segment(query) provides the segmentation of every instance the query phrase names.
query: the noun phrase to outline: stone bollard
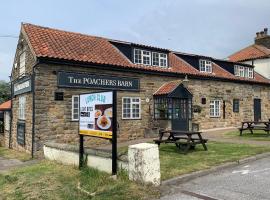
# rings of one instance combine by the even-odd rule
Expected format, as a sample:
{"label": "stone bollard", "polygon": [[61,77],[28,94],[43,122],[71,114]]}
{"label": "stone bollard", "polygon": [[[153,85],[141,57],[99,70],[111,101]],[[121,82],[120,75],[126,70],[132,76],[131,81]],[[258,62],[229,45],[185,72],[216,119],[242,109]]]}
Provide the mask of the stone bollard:
{"label": "stone bollard", "polygon": [[134,181],[138,181],[144,183],[150,183],[156,186],[160,186],[160,167],[159,152],[158,145],[154,144],[144,143],[139,143],[141,144],[130,145],[128,151],[129,175],[129,179]]}

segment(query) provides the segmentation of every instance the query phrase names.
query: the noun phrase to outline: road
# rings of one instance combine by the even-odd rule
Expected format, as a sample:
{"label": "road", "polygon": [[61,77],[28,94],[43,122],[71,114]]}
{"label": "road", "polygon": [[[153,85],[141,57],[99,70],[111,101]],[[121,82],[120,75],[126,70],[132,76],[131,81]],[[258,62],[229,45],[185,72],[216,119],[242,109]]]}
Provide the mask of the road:
{"label": "road", "polygon": [[170,187],[170,193],[160,199],[164,200],[176,200],[180,199],[187,200],[196,200],[200,199],[209,200],[270,200],[270,157],[251,162],[218,172],[194,179],[184,184],[177,185]]}

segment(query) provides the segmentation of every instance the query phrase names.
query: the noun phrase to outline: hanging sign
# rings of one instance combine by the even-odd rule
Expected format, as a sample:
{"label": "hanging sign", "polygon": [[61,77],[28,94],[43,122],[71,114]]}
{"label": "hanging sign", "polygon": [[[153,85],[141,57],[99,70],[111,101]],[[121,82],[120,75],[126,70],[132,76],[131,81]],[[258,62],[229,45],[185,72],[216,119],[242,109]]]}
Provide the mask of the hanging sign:
{"label": "hanging sign", "polygon": [[112,138],[113,116],[113,92],[102,92],[98,93],[82,94],[80,96],[80,114],[79,133],[83,135],[85,135],[104,138],[110,139]]}

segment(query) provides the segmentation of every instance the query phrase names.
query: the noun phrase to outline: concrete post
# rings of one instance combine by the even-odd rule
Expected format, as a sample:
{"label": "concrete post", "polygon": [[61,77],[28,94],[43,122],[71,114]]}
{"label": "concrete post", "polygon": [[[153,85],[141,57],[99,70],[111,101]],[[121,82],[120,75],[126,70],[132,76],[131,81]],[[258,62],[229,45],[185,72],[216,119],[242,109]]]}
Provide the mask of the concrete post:
{"label": "concrete post", "polygon": [[128,151],[129,175],[129,179],[134,181],[138,181],[144,183],[150,183],[156,186],[160,185],[160,167],[159,152],[158,145],[154,144],[144,143],[134,145],[130,145]]}

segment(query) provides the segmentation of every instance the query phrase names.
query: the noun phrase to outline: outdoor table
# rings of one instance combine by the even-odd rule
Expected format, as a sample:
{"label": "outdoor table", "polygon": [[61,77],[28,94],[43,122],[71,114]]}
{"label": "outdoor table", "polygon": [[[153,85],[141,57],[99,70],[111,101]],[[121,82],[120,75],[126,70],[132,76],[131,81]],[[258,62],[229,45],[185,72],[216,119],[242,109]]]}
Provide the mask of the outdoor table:
{"label": "outdoor table", "polygon": [[[170,130],[166,130],[164,131],[160,131],[159,135],[159,139],[154,140],[155,143],[159,145],[162,143],[174,143],[178,149],[183,150],[185,154],[191,149],[196,147],[195,146],[198,144],[202,144],[203,147],[206,152],[207,150],[207,145],[206,147],[207,140],[202,138],[201,133],[203,132],[197,131],[188,131]],[[165,133],[169,133],[169,136],[163,140]],[[193,136],[198,136],[196,137]]]}
{"label": "outdoor table", "polygon": [[242,121],[242,125],[240,129],[239,127],[240,135],[241,137],[244,130],[248,130],[252,133],[250,134],[253,134],[253,130],[264,130],[269,136],[270,128],[270,121],[244,121],[243,123]]}

